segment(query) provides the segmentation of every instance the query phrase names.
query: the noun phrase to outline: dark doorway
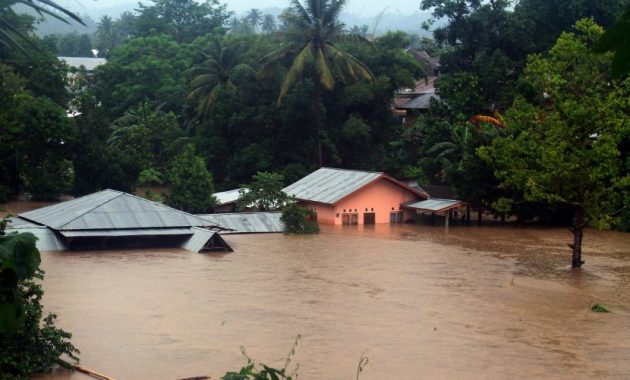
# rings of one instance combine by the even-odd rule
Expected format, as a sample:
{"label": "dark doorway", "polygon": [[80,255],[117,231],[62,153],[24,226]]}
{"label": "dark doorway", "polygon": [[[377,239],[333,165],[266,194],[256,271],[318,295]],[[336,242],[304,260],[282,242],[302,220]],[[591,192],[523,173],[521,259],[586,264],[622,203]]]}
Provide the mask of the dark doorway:
{"label": "dark doorway", "polygon": [[342,216],[342,225],[357,225],[358,223],[358,214],[356,213],[344,213]]}
{"label": "dark doorway", "polygon": [[366,225],[370,225],[375,224],[375,213],[371,212],[372,213],[364,213],[364,224]]}

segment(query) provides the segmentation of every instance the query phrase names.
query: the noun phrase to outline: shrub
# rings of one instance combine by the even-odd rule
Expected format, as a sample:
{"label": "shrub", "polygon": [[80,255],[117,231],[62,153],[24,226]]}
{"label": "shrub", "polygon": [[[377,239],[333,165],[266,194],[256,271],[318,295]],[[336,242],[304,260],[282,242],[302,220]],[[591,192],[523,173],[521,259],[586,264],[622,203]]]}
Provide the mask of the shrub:
{"label": "shrub", "polygon": [[294,201],[285,206],[282,212],[281,221],[285,224],[287,232],[303,234],[311,234],[319,232],[319,226],[315,220],[316,215],[314,211],[301,206],[296,202]]}

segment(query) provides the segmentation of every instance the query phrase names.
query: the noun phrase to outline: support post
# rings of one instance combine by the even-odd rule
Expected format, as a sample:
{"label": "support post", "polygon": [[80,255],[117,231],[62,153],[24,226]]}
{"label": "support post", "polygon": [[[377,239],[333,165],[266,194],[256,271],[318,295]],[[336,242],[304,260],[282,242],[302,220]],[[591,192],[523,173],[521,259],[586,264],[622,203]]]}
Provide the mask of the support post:
{"label": "support post", "polygon": [[445,218],[445,227],[448,228],[449,226],[449,220],[451,212],[452,211],[448,211],[447,213],[446,211]]}

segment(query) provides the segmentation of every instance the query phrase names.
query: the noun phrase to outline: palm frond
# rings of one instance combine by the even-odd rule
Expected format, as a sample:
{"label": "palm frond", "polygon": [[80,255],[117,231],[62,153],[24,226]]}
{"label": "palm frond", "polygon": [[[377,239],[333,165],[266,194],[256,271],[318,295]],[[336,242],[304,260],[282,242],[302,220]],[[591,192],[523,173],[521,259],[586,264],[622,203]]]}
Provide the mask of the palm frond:
{"label": "palm frond", "polygon": [[290,0],[291,7],[297,14],[297,15],[309,24],[313,24],[313,21],[309,13],[302,5],[299,0]]}
{"label": "palm frond", "polygon": [[312,52],[313,48],[312,43],[309,43],[304,46],[300,52],[295,58],[292,65],[287,72],[281,85],[280,93],[278,97],[277,103],[280,104],[282,99],[297,80],[304,70],[304,68],[308,62],[312,62],[313,58]]}
{"label": "palm frond", "polygon": [[327,43],[327,51],[334,61],[335,65],[342,74],[343,78],[362,79],[370,81],[370,82],[374,80],[374,76],[367,66],[350,54],[337,48],[333,43]]}
{"label": "palm frond", "polygon": [[317,49],[316,66],[319,76],[319,81],[325,89],[330,90],[334,87],[334,79],[328,63],[323,53],[322,49]]}

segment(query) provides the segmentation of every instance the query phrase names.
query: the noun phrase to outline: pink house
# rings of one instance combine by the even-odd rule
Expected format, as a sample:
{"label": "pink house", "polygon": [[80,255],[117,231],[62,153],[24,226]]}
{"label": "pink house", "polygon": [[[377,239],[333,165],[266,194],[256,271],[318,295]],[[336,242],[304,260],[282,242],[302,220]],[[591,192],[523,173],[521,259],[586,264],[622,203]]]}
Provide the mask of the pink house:
{"label": "pink house", "polygon": [[316,211],[318,222],[322,224],[340,225],[353,224],[399,223],[415,218],[415,211],[403,208],[406,203],[427,199],[428,195],[388,176],[381,172],[372,172],[327,168],[321,168],[284,189],[287,194],[294,196],[304,205]]}

